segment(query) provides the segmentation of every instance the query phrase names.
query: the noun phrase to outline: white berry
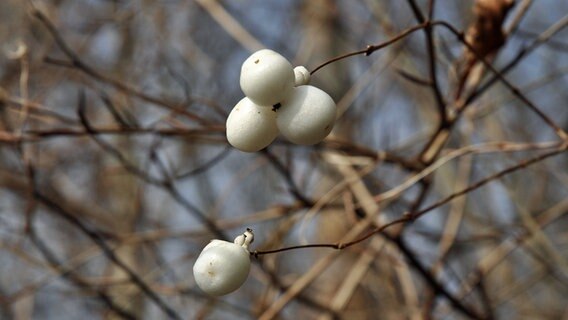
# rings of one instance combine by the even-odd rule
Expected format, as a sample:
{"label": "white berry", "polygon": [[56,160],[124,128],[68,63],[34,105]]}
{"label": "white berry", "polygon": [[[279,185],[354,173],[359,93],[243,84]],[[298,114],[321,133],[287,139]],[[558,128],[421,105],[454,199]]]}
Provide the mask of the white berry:
{"label": "white berry", "polygon": [[295,77],[295,86],[297,86],[308,85],[310,80],[311,75],[307,68],[303,66],[298,66],[293,69]]}
{"label": "white berry", "polygon": [[241,88],[245,95],[255,103],[261,106],[272,106],[284,100],[290,93],[294,85],[294,71],[289,61],[278,53],[268,49],[263,49],[254,53],[248,58],[244,62],[241,69],[240,82]]}
{"label": "white berry", "polygon": [[250,99],[245,97],[235,105],[228,117],[226,123],[226,131],[227,139],[231,145],[240,150],[246,152],[256,152],[268,146],[278,135],[278,129],[276,123],[276,112],[271,108],[259,106],[251,101]]}
{"label": "white berry", "polygon": [[313,86],[306,85],[294,88],[293,92],[290,97],[283,102],[277,112],[277,125],[282,135],[295,144],[307,145],[315,144],[323,140],[331,131],[335,123],[337,108],[332,98],[325,92]]}
{"label": "white berry", "polygon": [[250,254],[248,250],[248,246],[253,240],[252,230],[248,229],[245,233],[235,239],[234,243],[221,240],[212,240],[202,251],[195,263],[193,269],[194,278],[198,286],[206,293],[210,295],[217,296],[225,295],[238,289],[247,279],[250,269]]}

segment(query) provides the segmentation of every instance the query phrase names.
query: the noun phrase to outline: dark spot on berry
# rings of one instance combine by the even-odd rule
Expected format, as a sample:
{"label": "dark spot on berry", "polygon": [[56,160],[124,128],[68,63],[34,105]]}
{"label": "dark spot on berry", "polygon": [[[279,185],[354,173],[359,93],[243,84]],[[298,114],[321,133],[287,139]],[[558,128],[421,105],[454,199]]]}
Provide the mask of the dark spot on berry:
{"label": "dark spot on berry", "polygon": [[278,103],[274,105],[273,104],[272,111],[276,112],[281,106],[281,105],[282,104]]}
{"label": "dark spot on berry", "polygon": [[253,62],[256,64],[258,64],[260,60],[258,59]]}

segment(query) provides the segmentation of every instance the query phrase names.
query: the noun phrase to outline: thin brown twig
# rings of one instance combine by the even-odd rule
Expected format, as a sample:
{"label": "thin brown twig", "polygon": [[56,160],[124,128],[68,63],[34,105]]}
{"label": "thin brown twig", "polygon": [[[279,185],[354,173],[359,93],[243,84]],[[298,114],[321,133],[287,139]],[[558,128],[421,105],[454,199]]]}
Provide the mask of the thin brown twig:
{"label": "thin brown twig", "polygon": [[560,148],[520,162],[514,165],[487,177],[473,184],[446,197],[423,209],[413,212],[405,212],[402,217],[377,227],[363,236],[355,240],[344,243],[326,243],[302,245],[281,248],[277,249],[261,251],[255,251],[250,254],[257,256],[282,252],[291,250],[307,248],[328,248],[341,250],[362,242],[392,226],[403,223],[411,222],[419,218],[425,214],[449,202],[454,199],[479,188],[490,182],[551,157],[564,153],[568,150],[568,145],[565,145]]}
{"label": "thin brown twig", "polygon": [[446,110],[446,103],[444,100],[442,92],[440,88],[437,72],[437,61],[434,43],[434,37],[432,25],[430,24],[433,14],[434,6],[435,2],[433,0],[429,0],[428,9],[428,20],[426,20],[424,16],[416,4],[415,0],[408,0],[414,14],[419,23],[425,24],[424,32],[426,36],[426,44],[428,56],[428,61],[430,84],[434,95],[440,118],[440,127],[445,127],[448,123],[448,118]]}
{"label": "thin brown twig", "polygon": [[349,53],[335,57],[323,63],[310,72],[312,75],[322,68],[332,63],[354,56],[359,55],[363,55],[368,56],[375,52],[384,48],[402,39],[416,31],[425,28],[428,24],[424,23],[409,28],[403,31],[396,36],[382,43],[375,45],[368,45],[366,49],[361,50]]}
{"label": "thin brown twig", "polygon": [[560,148],[540,155],[520,162],[515,165],[487,177],[467,187],[448,196],[425,208],[413,213],[411,212],[406,213],[410,218],[408,219],[416,219],[430,211],[447,203],[454,199],[479,188],[490,182],[498,179],[504,176],[539,162],[546,159],[563,153],[568,150],[568,145],[565,145]]}

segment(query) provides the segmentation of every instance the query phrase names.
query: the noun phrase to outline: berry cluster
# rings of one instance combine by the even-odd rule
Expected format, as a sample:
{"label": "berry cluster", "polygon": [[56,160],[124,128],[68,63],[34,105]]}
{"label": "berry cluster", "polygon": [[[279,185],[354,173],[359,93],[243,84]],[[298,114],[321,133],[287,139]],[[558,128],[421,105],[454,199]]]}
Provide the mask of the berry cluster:
{"label": "berry cluster", "polygon": [[331,132],[336,119],[337,108],[332,98],[325,92],[318,88],[308,85],[310,78],[310,73],[306,68],[301,66],[293,68],[288,60],[276,52],[264,48],[254,53],[244,61],[241,69],[240,86],[246,96],[236,104],[227,118],[226,127],[227,138],[230,144],[241,151],[250,152],[256,152],[268,146],[280,133],[287,139],[295,144],[310,145],[320,142]]}

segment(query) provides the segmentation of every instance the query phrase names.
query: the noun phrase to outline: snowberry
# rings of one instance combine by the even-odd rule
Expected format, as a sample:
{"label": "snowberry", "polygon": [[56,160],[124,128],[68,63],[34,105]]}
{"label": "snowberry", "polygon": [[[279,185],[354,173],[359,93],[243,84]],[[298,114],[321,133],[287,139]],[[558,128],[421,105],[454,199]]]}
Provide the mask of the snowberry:
{"label": "snowberry", "polygon": [[307,68],[303,66],[298,66],[293,69],[295,78],[295,86],[308,85],[310,80],[311,75]]}
{"label": "snowberry", "polygon": [[278,129],[276,125],[276,113],[270,108],[260,106],[254,103],[248,98],[245,97],[235,105],[228,117],[226,123],[226,131],[227,139],[232,146],[242,151],[249,152],[256,152],[266,147],[275,139],[278,134]]}
{"label": "snowberry", "polygon": [[323,140],[331,131],[335,122],[337,109],[333,99],[325,92],[313,86],[306,85],[294,88],[293,92],[281,105],[277,112],[277,125],[282,135],[295,144],[307,145],[315,144]]}
{"label": "snowberry", "polygon": [[251,229],[247,229],[245,233],[235,238],[233,243],[217,239],[213,240],[204,248],[194,264],[193,271],[194,277],[197,284],[205,293],[215,296],[219,296],[227,294],[236,290],[244,283],[248,276],[250,268],[250,254],[248,250],[248,245],[255,239]]}
{"label": "snowberry", "polygon": [[272,106],[284,100],[290,93],[294,85],[294,71],[289,61],[278,53],[268,49],[263,49],[254,53],[248,58],[244,62],[241,69],[240,82],[241,89],[250,100],[261,106]]}

